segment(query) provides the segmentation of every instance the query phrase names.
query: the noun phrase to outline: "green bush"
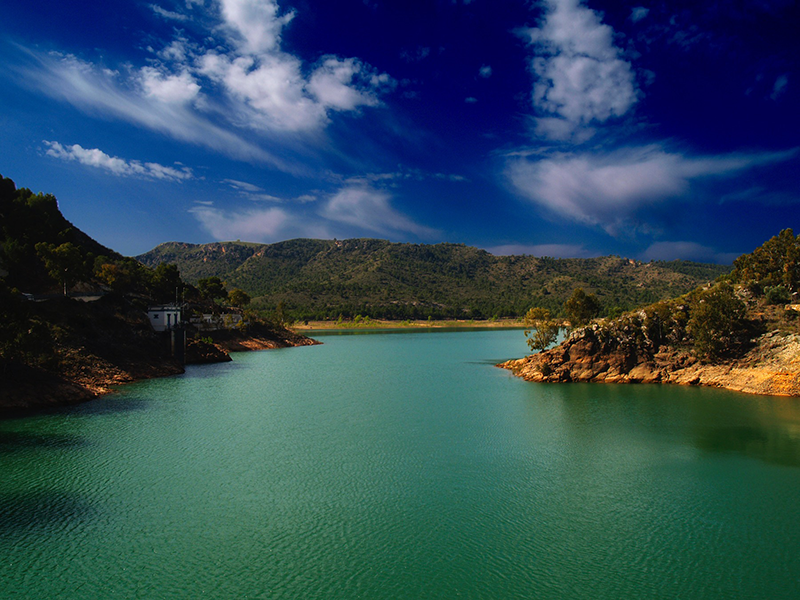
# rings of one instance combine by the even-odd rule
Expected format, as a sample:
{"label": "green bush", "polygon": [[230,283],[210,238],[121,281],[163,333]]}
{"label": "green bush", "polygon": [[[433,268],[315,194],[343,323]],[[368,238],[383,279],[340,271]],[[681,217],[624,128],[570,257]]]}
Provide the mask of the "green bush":
{"label": "green bush", "polygon": [[735,294],[732,286],[725,281],[709,289],[700,291],[691,297],[689,328],[693,338],[695,350],[700,357],[707,359],[714,359],[737,353],[741,348],[746,333],[745,304]]}
{"label": "green bush", "polygon": [[785,286],[781,285],[766,287],[764,290],[765,297],[768,304],[773,305],[788,304],[791,300],[791,293]]}

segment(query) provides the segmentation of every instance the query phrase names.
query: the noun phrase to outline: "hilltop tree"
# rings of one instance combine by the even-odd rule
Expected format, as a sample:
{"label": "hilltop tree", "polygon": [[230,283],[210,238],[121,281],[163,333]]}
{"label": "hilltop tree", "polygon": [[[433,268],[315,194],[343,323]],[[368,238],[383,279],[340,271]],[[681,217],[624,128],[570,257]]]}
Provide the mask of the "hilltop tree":
{"label": "hilltop tree", "polygon": [[751,253],[737,258],[734,262],[733,280],[748,285],[759,293],[766,288],[782,285],[791,292],[797,291],[800,287],[800,240],[794,234],[792,229],[785,229],[762,245]]}
{"label": "hilltop tree", "polygon": [[153,296],[157,301],[164,302],[175,300],[183,285],[177,265],[165,263],[160,263],[154,270],[151,277],[151,292]]}
{"label": "hilltop tree", "polygon": [[79,248],[70,242],[66,242],[57,246],[51,243],[40,242],[35,245],[36,253],[43,262],[50,276],[63,285],[63,292],[66,297],[68,287],[85,277],[85,267],[82,253]]}
{"label": "hilltop tree", "polygon": [[229,295],[224,284],[219,277],[215,276],[199,279],[197,287],[204,296],[212,300],[217,299],[225,298]]}
{"label": "hilltop tree", "polygon": [[586,294],[582,288],[576,288],[573,292],[572,296],[565,302],[564,306],[568,319],[573,327],[579,327],[585,325],[600,313],[601,307],[600,303],[594,294]]}
{"label": "hilltop tree", "polygon": [[733,287],[726,281],[711,288],[694,293],[690,303],[690,316],[688,326],[693,338],[696,352],[703,358],[712,359],[735,353],[741,346],[746,330],[746,307],[743,301],[736,297]]}
{"label": "hilltop tree", "polygon": [[524,318],[525,329],[524,334],[527,339],[526,341],[532,351],[538,350],[542,352],[557,340],[560,327],[558,322],[552,319],[549,310],[542,308],[534,307],[529,310]]}
{"label": "hilltop tree", "polygon": [[251,297],[247,293],[240,289],[236,288],[228,292],[228,300],[231,305],[237,307],[242,308],[248,305],[251,301]]}

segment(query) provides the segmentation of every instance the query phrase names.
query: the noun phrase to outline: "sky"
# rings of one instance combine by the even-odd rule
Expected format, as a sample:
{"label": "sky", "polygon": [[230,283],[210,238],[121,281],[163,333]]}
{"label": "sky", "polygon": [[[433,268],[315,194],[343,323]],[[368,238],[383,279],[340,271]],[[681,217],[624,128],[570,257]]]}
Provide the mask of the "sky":
{"label": "sky", "polygon": [[455,242],[480,247],[494,253],[578,258],[614,254],[644,261],[686,259],[727,264],[787,227],[800,231],[800,5],[796,0],[674,0],[619,2],[596,0],[108,0],[100,1],[5,0],[0,17],[0,173],[23,187],[56,195],[64,216],[98,241],[126,255],[137,255],[167,240],[197,243],[232,240],[270,243],[288,239],[371,237],[411,243]]}

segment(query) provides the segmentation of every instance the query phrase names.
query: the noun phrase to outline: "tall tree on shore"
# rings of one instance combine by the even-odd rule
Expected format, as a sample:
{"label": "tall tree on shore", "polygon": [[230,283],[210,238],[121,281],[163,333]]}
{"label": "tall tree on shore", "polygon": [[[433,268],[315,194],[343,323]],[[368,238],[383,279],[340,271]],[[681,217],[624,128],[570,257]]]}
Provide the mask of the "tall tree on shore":
{"label": "tall tree on shore", "polygon": [[532,351],[543,351],[553,344],[557,339],[560,327],[559,323],[551,318],[550,312],[547,309],[535,307],[529,310],[524,318],[525,329],[524,333],[528,345]]}
{"label": "tall tree on shore", "polygon": [[585,325],[600,313],[601,307],[600,302],[594,294],[586,294],[583,289],[579,287],[574,290],[572,296],[566,301],[564,305],[568,320],[573,327],[579,327]]}

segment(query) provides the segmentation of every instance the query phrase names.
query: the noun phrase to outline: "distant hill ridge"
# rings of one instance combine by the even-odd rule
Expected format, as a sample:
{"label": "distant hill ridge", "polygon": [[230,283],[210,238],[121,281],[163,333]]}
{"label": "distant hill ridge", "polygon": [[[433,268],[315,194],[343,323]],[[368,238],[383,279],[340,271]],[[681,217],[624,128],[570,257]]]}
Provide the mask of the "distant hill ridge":
{"label": "distant hill ridge", "polygon": [[532,305],[543,306],[560,315],[564,302],[577,286],[596,294],[607,312],[626,310],[683,293],[730,271],[729,266],[679,261],[645,263],[615,256],[562,259],[528,256],[495,256],[484,250],[460,244],[442,243],[436,245],[397,243],[375,239],[322,240],[297,239],[271,244],[220,242],[199,245],[175,242],[165,243],[135,258],[150,267],[163,262],[177,265],[183,277],[193,283],[205,277],[218,276],[230,287],[242,288],[254,298],[253,307],[273,311],[280,304],[289,316],[301,319],[320,319],[362,315],[374,318],[485,318],[523,315]]}

